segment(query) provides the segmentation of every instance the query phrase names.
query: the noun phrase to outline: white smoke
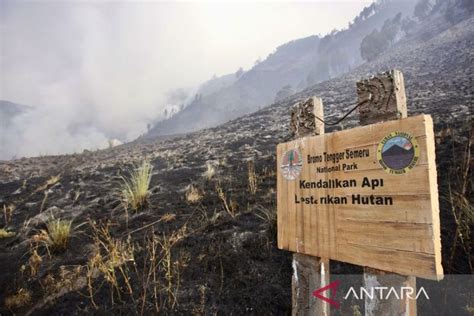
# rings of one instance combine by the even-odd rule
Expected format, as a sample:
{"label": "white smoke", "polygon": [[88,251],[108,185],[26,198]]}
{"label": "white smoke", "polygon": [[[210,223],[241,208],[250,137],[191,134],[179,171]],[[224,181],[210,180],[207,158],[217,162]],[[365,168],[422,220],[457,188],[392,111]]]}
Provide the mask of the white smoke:
{"label": "white smoke", "polygon": [[[3,141],[0,150],[0,159],[37,155],[80,152],[84,149],[107,148],[109,139],[116,138],[125,141],[134,139],[146,130],[147,124],[160,115],[160,97],[165,89],[169,89],[158,75],[160,71],[159,48],[151,46],[153,41],[145,31],[148,23],[140,19],[134,6],[100,6],[81,4],[29,3],[10,8],[8,3],[3,5],[4,12],[1,18],[1,89],[0,98],[34,106],[32,110],[14,117],[7,130],[1,127]],[[129,18],[135,23],[125,23],[125,18]],[[157,51],[156,55],[149,51]]]}
{"label": "white smoke", "polygon": [[[164,110],[169,104],[165,93],[181,87],[195,87],[215,74],[233,73],[241,66],[248,69],[257,56],[265,56],[281,43],[295,38],[326,31],[346,23],[366,4],[368,0],[355,0],[348,4],[332,7],[332,18],[327,4],[253,3],[234,4],[113,1],[109,2],[75,1],[15,1],[1,0],[0,5],[0,99],[33,106],[33,110],[15,117],[9,126],[0,126],[0,159],[36,155],[80,152],[84,149],[107,148],[109,139],[115,138],[124,141],[130,141],[146,131],[148,124],[164,116]],[[292,23],[285,22],[282,14],[287,14]],[[309,18],[309,13],[320,18]]]}

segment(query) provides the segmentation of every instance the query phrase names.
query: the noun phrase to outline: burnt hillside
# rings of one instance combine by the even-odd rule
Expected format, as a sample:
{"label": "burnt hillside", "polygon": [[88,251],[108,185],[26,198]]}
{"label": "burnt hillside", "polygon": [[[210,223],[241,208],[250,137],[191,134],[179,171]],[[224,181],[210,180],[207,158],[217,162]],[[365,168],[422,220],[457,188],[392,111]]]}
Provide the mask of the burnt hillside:
{"label": "burnt hillside", "polygon": [[[323,82],[257,112],[216,127],[189,134],[134,142],[106,150],[72,155],[40,157],[0,162],[0,206],[5,205],[0,225],[15,235],[0,240],[0,314],[27,313],[51,315],[93,313],[151,313],[156,311],[180,314],[275,314],[288,313],[291,308],[291,254],[277,249],[275,242],[275,145],[290,138],[288,131],[290,107],[299,100],[315,95],[322,97],[327,121],[336,120],[356,103],[356,81],[374,73],[397,67],[404,73],[408,99],[409,115],[424,113],[433,115],[437,136],[437,154],[441,203],[443,262],[445,273],[472,273],[468,247],[453,247],[455,226],[450,202],[445,199],[448,185],[458,191],[464,168],[460,168],[471,128],[474,86],[473,64],[474,20],[471,16],[440,33],[426,35],[423,41],[407,39],[398,43],[388,52],[370,64],[365,64],[341,77]],[[149,204],[138,212],[124,210],[119,199],[121,178],[131,166],[147,159],[154,166]],[[73,219],[73,236],[66,252],[50,253],[40,243],[48,216]],[[98,253],[112,265],[104,270],[116,272],[116,285],[103,270],[92,269],[91,260],[99,261]],[[123,260],[112,261],[110,255],[97,249],[99,243],[115,245],[115,251]],[[356,113],[333,129],[349,128],[357,123]],[[464,194],[472,204],[472,188],[468,185]],[[198,193],[196,198],[186,197],[192,186]],[[22,304],[13,304],[12,298],[23,299]],[[156,258],[154,262],[151,249],[156,249]]]}
{"label": "burnt hillside", "polygon": [[[167,135],[194,131],[205,128],[214,127],[227,121],[255,111],[261,108],[322,81],[334,78],[353,69],[364,62],[359,51],[362,39],[376,29],[382,27],[386,21],[392,19],[398,14],[408,19],[413,13],[416,1],[379,0],[374,2],[362,10],[359,15],[350,22],[348,28],[332,32],[323,37],[315,35],[291,41],[278,47],[262,61],[256,62],[255,66],[237,76],[233,75],[234,79],[230,82],[228,76],[216,78],[215,83],[223,83],[222,87],[218,88],[209,82],[215,89],[198,91],[195,100],[174,115],[165,120],[156,122],[144,137],[153,138],[162,135]],[[400,30],[397,37],[403,37],[404,31]]]}

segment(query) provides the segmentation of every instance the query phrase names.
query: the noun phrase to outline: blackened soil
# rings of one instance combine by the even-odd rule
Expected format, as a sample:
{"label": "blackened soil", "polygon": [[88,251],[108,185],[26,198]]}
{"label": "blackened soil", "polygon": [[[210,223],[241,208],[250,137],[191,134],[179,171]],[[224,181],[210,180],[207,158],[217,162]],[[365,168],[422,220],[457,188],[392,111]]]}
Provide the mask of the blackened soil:
{"label": "blackened soil", "polygon": [[[409,114],[431,114],[435,122],[440,197],[443,264],[446,273],[472,273],[471,244],[466,247],[455,241],[456,224],[448,191],[460,193],[472,204],[472,183],[463,181],[470,173],[465,173],[467,146],[470,136],[474,88],[472,55],[474,19],[470,18],[446,31],[421,42],[403,42],[375,62],[358,68],[341,77],[318,84],[286,100],[218,127],[190,134],[152,140],[142,140],[105,150],[80,154],[22,159],[0,163],[0,207],[15,206],[10,216],[5,212],[0,218],[0,226],[16,233],[14,237],[0,239],[0,314],[62,315],[67,314],[150,314],[159,312],[166,314],[289,314],[291,309],[291,253],[276,248],[275,207],[275,145],[289,139],[288,128],[290,105],[309,96],[318,95],[324,99],[326,117],[329,121],[339,117],[354,105],[356,99],[355,82],[369,73],[395,68],[403,70],[408,97]],[[122,274],[116,265],[118,287],[114,289],[102,274],[92,273],[90,284],[83,283],[88,274],[87,263],[95,255],[92,225],[106,225],[112,237],[134,247],[133,258],[119,266],[127,273]],[[148,204],[137,212],[124,210],[120,201],[121,178],[134,165],[146,159],[154,165]],[[74,232],[66,251],[48,254],[44,246],[35,242],[34,236],[40,234],[49,216],[73,220]],[[18,291],[31,293],[31,299],[9,308],[4,303]],[[248,162],[253,160],[257,181],[257,190],[254,194],[249,190]],[[333,273],[359,273],[361,268],[335,263],[330,267]],[[185,197],[191,183],[203,196],[197,203],[188,202]],[[354,115],[335,128],[327,131],[356,126],[358,118]],[[163,239],[172,241],[167,275]],[[35,247],[41,260],[35,273],[31,272],[31,259]],[[158,255],[158,265],[151,268],[150,252],[153,239]],[[209,165],[214,172],[211,178],[204,175]]]}

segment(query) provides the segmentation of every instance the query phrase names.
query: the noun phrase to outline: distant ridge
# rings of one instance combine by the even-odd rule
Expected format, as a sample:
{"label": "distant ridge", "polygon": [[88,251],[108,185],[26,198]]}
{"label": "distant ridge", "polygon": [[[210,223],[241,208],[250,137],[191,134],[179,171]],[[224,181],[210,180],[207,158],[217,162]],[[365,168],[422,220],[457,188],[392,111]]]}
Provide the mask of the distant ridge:
{"label": "distant ridge", "polygon": [[[246,114],[254,112],[277,101],[283,100],[317,83],[339,76],[352,70],[364,62],[360,53],[360,47],[362,40],[376,29],[381,29],[383,25],[397,16],[401,15],[400,24],[404,18],[412,16],[416,1],[379,0],[363,9],[354,20],[349,22],[349,28],[338,31],[334,31],[323,37],[315,35],[291,41],[280,46],[263,61],[257,61],[254,67],[247,71],[240,69],[234,74],[227,75],[211,79],[208,84],[204,84],[191,103],[185,106],[166,120],[156,122],[144,137],[150,139],[160,136],[184,133],[218,125]],[[405,34],[397,24],[398,35],[392,42],[399,40]],[[212,89],[206,88],[212,85]]]}

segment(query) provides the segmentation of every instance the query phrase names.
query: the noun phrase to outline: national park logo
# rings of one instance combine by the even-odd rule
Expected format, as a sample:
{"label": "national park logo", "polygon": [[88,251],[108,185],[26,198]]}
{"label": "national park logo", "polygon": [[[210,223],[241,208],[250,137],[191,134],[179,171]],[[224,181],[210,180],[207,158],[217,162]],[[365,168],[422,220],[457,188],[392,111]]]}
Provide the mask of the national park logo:
{"label": "national park logo", "polygon": [[283,177],[288,180],[292,180],[296,179],[299,175],[301,171],[303,163],[302,156],[298,149],[290,149],[283,155],[281,167]]}
{"label": "national park logo", "polygon": [[419,158],[420,152],[418,144],[415,138],[411,135],[405,132],[395,131],[388,135],[379,143],[377,151],[377,159],[384,170],[391,174],[404,174],[414,168]]}

